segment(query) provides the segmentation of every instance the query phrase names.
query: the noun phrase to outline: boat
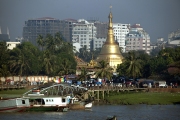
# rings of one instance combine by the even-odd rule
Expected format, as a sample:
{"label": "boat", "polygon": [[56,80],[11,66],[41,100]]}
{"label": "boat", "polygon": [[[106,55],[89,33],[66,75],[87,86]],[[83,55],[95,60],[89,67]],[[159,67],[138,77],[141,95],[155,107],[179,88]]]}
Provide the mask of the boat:
{"label": "boat", "polygon": [[72,97],[71,99],[70,97],[69,109],[74,110],[84,109],[88,109],[92,108],[92,102],[83,101],[79,101],[78,98],[74,97]]}
{"label": "boat", "polygon": [[21,112],[25,111],[30,107],[29,98],[7,98],[5,99],[1,98],[0,101],[0,112]]}
{"label": "boat", "polygon": [[69,97],[69,96],[64,97],[60,96],[33,96],[33,97],[31,96],[29,100],[30,100],[30,108],[26,111],[59,111],[63,112],[68,111]]}
{"label": "boat", "polygon": [[117,119],[115,115],[114,116],[110,116],[105,120],[117,120]]}
{"label": "boat", "polygon": [[85,109],[88,109],[92,108],[92,102],[88,102],[90,103],[85,104]]}

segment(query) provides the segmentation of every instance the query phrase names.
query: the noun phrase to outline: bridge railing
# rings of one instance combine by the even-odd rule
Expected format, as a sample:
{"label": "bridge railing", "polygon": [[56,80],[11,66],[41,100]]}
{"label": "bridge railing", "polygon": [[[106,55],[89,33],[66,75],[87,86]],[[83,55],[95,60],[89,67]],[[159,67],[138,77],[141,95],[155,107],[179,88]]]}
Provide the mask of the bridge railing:
{"label": "bridge railing", "polygon": [[117,90],[126,89],[130,89],[139,88],[137,86],[131,85],[124,85],[126,84],[122,85],[124,84],[113,83],[111,84],[105,84],[99,85],[89,86],[85,86],[89,89],[87,90]]}

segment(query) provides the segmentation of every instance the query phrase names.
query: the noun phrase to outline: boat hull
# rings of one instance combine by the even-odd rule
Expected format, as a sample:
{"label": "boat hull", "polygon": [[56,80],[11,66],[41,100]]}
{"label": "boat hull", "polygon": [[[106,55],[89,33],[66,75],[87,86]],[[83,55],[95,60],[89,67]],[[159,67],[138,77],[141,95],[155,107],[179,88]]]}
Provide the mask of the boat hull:
{"label": "boat hull", "polygon": [[28,98],[9,98],[5,99],[0,99],[0,112],[21,112],[25,111],[30,107],[29,100]]}
{"label": "boat hull", "polygon": [[30,108],[28,107],[11,107],[9,108],[4,108],[0,109],[0,112],[23,112],[28,111],[26,110]]}
{"label": "boat hull", "polygon": [[64,112],[68,111],[68,107],[66,106],[32,106],[28,109],[27,110],[27,111],[31,111],[42,112],[52,112],[50,111],[54,112],[59,111],[60,112]]}

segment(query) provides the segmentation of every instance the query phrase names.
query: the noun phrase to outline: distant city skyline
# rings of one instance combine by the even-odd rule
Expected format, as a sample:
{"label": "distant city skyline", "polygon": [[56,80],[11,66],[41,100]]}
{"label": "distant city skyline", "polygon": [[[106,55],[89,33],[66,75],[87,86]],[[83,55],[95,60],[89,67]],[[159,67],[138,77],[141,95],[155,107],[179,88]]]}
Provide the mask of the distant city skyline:
{"label": "distant city skyline", "polygon": [[156,42],[157,39],[161,37],[167,40],[168,38],[168,34],[180,28],[180,15],[179,13],[180,9],[179,4],[180,6],[180,0],[121,0],[65,0],[0,0],[0,23],[1,33],[7,33],[7,27],[9,30],[11,41],[15,41],[16,36],[22,37],[23,26],[28,19],[33,19],[45,17],[50,17],[55,18],[61,20],[69,18],[76,19],[76,20],[80,19],[84,19],[88,20],[93,19],[97,19],[103,22],[108,22],[108,17],[110,10],[110,6],[112,6],[111,10],[113,15],[113,23],[131,24],[132,25],[137,23],[141,25],[145,31],[149,34],[152,42]]}

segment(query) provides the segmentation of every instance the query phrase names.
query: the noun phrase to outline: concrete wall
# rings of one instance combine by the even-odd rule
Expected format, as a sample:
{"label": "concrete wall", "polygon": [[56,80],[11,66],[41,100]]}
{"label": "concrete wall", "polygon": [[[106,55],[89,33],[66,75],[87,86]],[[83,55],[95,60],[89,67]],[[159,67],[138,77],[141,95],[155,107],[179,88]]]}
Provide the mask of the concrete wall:
{"label": "concrete wall", "polygon": [[[48,76],[10,76],[6,78],[6,79],[10,79],[16,81],[21,81],[26,79],[27,80],[30,82],[35,81],[42,81],[47,82],[48,80]],[[5,81],[5,78],[4,77],[0,77],[0,79],[3,83]],[[49,81],[54,80],[54,77],[49,77]],[[55,76],[57,78],[60,76]]]}

